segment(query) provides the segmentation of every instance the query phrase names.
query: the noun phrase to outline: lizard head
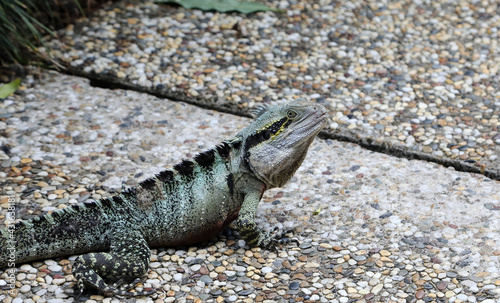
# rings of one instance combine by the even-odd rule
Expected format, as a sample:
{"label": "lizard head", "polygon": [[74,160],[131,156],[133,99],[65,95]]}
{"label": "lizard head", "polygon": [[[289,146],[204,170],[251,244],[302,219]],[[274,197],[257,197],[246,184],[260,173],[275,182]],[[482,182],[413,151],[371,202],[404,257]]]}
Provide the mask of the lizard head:
{"label": "lizard head", "polygon": [[253,123],[239,134],[244,142],[243,162],[261,181],[265,182],[268,188],[283,186],[293,175],[301,164],[313,139],[326,124],[328,117],[326,110],[322,105],[309,102],[303,97],[292,102],[273,106],[261,106],[252,113],[256,116]]}

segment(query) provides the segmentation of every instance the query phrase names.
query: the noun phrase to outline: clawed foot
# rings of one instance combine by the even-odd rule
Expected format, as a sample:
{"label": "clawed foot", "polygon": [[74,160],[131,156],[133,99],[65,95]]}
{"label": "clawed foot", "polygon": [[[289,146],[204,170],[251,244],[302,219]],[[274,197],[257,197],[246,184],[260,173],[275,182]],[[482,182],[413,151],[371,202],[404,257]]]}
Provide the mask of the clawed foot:
{"label": "clawed foot", "polygon": [[129,291],[131,289],[135,289],[135,284],[144,281],[147,277],[140,277],[133,279],[123,278],[119,278],[106,289],[107,290],[102,289],[98,290],[92,287],[88,288],[83,286],[83,283],[77,283],[74,288],[74,296],[76,301],[83,302],[89,299],[93,295],[103,293],[106,295],[115,295],[120,297],[141,296],[149,295],[154,293],[157,291],[154,289],[150,289],[137,292]]}
{"label": "clawed foot", "polygon": [[112,284],[112,287],[126,293],[137,295],[147,295],[151,294],[155,292],[155,289],[151,289],[146,291],[144,290],[136,293],[128,291],[131,289],[135,289],[135,285],[146,280],[146,277],[137,277],[139,278],[131,279],[119,278],[117,281]]}
{"label": "clawed foot", "polygon": [[286,244],[292,242],[299,243],[297,239],[289,238],[285,235],[294,231],[291,229],[286,229],[278,233],[278,228],[275,228],[273,231],[269,232],[264,231],[257,226],[254,221],[247,218],[243,216],[236,221],[236,226],[239,233],[241,237],[245,240],[248,245],[255,247],[260,247],[277,252],[276,245]]}
{"label": "clawed foot", "polygon": [[273,231],[274,232],[269,233],[269,241],[267,244],[262,246],[264,247],[275,252],[277,252],[277,245],[281,245],[291,243],[293,242],[299,245],[299,241],[295,238],[290,238],[285,236],[288,235],[286,234],[293,233],[293,229],[286,229],[279,232],[277,227],[275,227]]}

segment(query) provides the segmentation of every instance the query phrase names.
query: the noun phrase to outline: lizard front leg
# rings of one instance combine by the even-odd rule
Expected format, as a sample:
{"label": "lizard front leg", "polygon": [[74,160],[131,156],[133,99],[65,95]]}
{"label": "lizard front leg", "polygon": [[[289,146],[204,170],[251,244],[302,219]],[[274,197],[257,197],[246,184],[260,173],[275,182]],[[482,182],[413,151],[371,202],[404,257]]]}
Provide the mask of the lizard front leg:
{"label": "lizard front leg", "polygon": [[150,250],[145,239],[138,231],[123,229],[125,228],[114,228],[116,229],[111,238],[111,246],[109,252],[90,253],[77,257],[73,265],[73,273],[78,282],[78,286],[81,292],[85,284],[89,284],[105,293],[111,293],[119,295],[128,296],[146,295],[154,292],[154,290],[142,292],[128,292],[109,285],[103,280],[107,278],[133,278],[140,277],[147,272],[150,258]]}
{"label": "lizard front leg", "polygon": [[245,197],[236,222],[236,227],[241,236],[249,245],[254,246],[262,247],[275,250],[275,245],[288,243],[293,240],[283,237],[288,231],[275,235],[269,232],[264,231],[260,228],[259,228],[255,222],[255,216],[258,204],[262,195],[261,191],[257,191],[254,193],[248,193]]}

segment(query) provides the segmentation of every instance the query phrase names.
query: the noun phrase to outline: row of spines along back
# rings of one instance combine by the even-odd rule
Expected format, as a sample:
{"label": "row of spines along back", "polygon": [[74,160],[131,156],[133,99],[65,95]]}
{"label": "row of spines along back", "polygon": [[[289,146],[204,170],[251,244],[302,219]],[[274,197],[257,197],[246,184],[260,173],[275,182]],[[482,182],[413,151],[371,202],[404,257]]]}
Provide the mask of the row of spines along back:
{"label": "row of spines along back", "polygon": [[[198,154],[194,157],[194,161],[190,160],[184,160],[173,167],[173,170],[165,170],[159,173],[154,178],[149,178],[139,183],[139,186],[146,190],[152,189],[155,185],[157,180],[166,183],[173,181],[175,172],[184,177],[189,177],[193,175],[195,164],[205,168],[211,168],[215,163],[215,152],[223,159],[228,160],[230,154],[231,148],[240,148],[240,140],[230,144],[225,141],[215,147],[207,150]],[[40,216],[28,220],[24,220],[16,223],[17,227],[24,225],[30,227],[35,223],[41,223],[44,221],[51,224],[55,223],[58,218],[64,214],[69,213],[75,214],[82,211],[87,208],[100,207],[107,208],[112,207],[113,203],[119,204],[124,202],[121,195],[117,195],[101,199],[86,201],[82,203],[74,204],[68,207]],[[120,193],[125,197],[136,194],[136,188],[133,187]]]}
{"label": "row of spines along back", "polygon": [[239,142],[237,142],[230,144],[225,141],[215,147],[205,151],[196,155],[193,160],[184,160],[174,166],[172,170],[165,170],[159,173],[153,178],[146,179],[138,185],[147,190],[155,187],[156,180],[166,183],[170,182],[174,180],[174,174],[177,173],[181,176],[187,178],[192,177],[196,164],[205,169],[209,169],[215,165],[216,157],[215,152],[226,162],[229,158],[231,148],[239,147]]}

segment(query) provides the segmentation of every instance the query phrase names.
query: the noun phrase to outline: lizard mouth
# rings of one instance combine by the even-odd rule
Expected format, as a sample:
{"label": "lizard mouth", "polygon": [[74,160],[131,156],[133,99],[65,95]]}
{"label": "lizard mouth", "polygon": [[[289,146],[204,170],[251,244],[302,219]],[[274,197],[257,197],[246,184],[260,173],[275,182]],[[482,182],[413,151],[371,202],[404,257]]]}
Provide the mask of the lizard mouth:
{"label": "lizard mouth", "polygon": [[321,114],[319,115],[309,123],[307,125],[308,128],[313,128],[317,125],[321,123],[326,124],[328,117],[327,113],[325,112],[321,112]]}
{"label": "lizard mouth", "polygon": [[317,117],[317,120],[320,121],[326,121],[328,117],[327,113],[322,113],[321,115]]}
{"label": "lizard mouth", "polygon": [[[306,142],[316,135],[326,126],[328,119],[328,114],[323,111],[318,111],[310,114],[309,119],[308,119],[297,126],[294,130],[290,132],[291,136],[287,136],[289,142],[283,143],[287,146],[293,146],[297,144],[302,141]],[[296,135],[291,135],[292,133]]]}

